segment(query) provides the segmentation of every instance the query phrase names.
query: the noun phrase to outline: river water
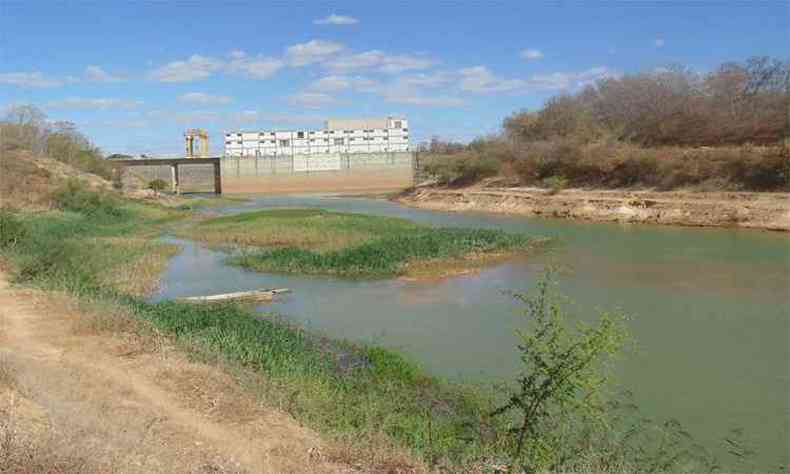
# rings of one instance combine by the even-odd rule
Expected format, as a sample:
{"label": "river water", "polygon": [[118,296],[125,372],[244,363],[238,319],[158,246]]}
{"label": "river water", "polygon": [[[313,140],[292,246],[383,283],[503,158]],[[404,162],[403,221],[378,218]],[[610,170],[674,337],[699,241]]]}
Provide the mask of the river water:
{"label": "river water", "polygon": [[274,207],[319,207],[331,210],[400,217],[429,225],[495,228],[557,238],[559,243],[551,251],[508,262],[473,274],[438,281],[414,282],[400,280],[352,281],[321,277],[299,277],[257,273],[223,265],[224,254],[181,240],[184,251],[173,259],[163,278],[158,299],[272,287],[290,287],[294,292],[279,302],[259,309],[279,312],[327,335],[400,349],[435,374],[472,380],[495,380],[513,376],[519,367],[513,332],[524,321],[508,292],[530,290],[547,262],[569,268],[560,285],[582,319],[593,319],[596,309],[620,308],[633,316],[629,324],[637,345],[635,351],[620,362],[617,376],[622,387],[631,391],[643,414],[659,419],[676,418],[698,441],[720,454],[723,439],[732,428],[742,428],[749,445],[757,450],[757,461],[764,470],[788,464],[790,413],[790,238],[787,234],[731,229],[697,229],[643,225],[600,224],[496,215],[445,213],[414,209],[379,200],[325,196],[268,196],[219,211],[227,214]]}

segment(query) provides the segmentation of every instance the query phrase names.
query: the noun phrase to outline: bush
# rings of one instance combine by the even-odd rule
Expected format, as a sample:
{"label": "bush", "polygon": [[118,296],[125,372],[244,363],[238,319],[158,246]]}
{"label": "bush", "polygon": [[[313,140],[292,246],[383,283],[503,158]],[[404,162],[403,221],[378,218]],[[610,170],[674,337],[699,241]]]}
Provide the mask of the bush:
{"label": "bush", "polygon": [[543,186],[549,189],[549,193],[553,195],[558,193],[564,189],[568,187],[568,181],[565,177],[561,176],[551,176],[553,177],[545,178],[542,182]]}
{"label": "bush", "polygon": [[156,179],[150,182],[149,181],[147,188],[153,190],[155,194],[159,195],[158,194],[163,191],[167,188],[167,182],[161,179]]}
{"label": "bush", "polygon": [[16,246],[19,243],[26,239],[28,235],[28,230],[22,221],[11,211],[4,209],[0,209],[0,249],[4,249]]}
{"label": "bush", "polygon": [[442,155],[430,157],[425,167],[427,173],[436,177],[440,184],[455,185],[471,184],[483,178],[496,175],[499,171],[501,166],[501,162],[495,158],[472,152],[468,152],[463,154],[453,155]]}
{"label": "bush", "polygon": [[88,216],[94,217],[119,218],[126,216],[126,212],[122,207],[121,201],[114,195],[105,191],[96,191],[88,189],[86,185],[81,181],[76,179],[71,179],[66,182],[64,186],[54,192],[52,196],[52,203],[59,209],[74,212]]}
{"label": "bush", "polygon": [[596,325],[577,324],[573,326],[554,289],[557,283],[551,271],[538,283],[536,295],[514,295],[525,305],[528,327],[518,333],[523,372],[506,402],[492,413],[495,418],[516,411],[518,424],[511,432],[513,451],[512,460],[522,465],[523,472],[538,472],[553,471],[574,449],[571,439],[582,433],[573,433],[573,427],[606,429],[605,413],[606,403],[603,394],[610,380],[608,362],[622,350],[628,339],[624,315],[603,313]]}

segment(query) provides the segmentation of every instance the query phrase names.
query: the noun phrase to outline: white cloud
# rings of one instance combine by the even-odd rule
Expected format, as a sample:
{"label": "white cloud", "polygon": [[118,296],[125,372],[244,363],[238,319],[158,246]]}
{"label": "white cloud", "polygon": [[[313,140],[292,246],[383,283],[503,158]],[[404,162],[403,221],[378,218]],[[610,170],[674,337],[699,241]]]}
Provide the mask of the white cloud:
{"label": "white cloud", "polygon": [[23,87],[32,87],[41,88],[62,86],[64,84],[63,80],[47,78],[40,72],[11,72],[7,73],[0,73],[0,84],[5,84]]}
{"label": "white cloud", "polygon": [[542,59],[544,56],[543,52],[537,49],[524,49],[520,54],[520,58],[527,60],[533,60]]}
{"label": "white cloud", "polygon": [[296,67],[305,66],[314,63],[323,61],[344,49],[343,45],[336,42],[320,40],[312,40],[305,43],[296,44],[286,49],[285,57],[289,65]]}
{"label": "white cloud", "polygon": [[196,111],[180,112],[176,112],[160,110],[153,110],[146,113],[147,117],[154,119],[161,125],[164,122],[169,122],[176,123],[180,125],[203,126],[206,122],[215,123],[223,117],[220,113],[213,111],[204,111],[200,110]]}
{"label": "white cloud", "polygon": [[213,58],[197,55],[193,55],[186,60],[171,62],[157,69],[150,73],[150,77],[155,80],[162,82],[188,82],[198,80],[206,79],[214,72],[221,68],[223,64],[222,61]]}
{"label": "white cloud", "polygon": [[416,74],[397,77],[393,80],[386,83],[378,83],[359,89],[364,92],[371,92],[383,98],[385,102],[421,106],[457,107],[463,105],[464,101],[460,98],[442,94],[437,94],[435,89],[449,84],[457,78],[447,72],[438,72],[430,74]]}
{"label": "white cloud", "polygon": [[202,105],[219,105],[232,103],[233,99],[229,96],[215,95],[199,92],[189,92],[178,97],[179,101],[186,103]]}
{"label": "white cloud", "polygon": [[313,82],[308,87],[309,90],[323,92],[333,92],[350,89],[363,89],[372,87],[376,85],[376,81],[362,77],[353,77],[337,75],[330,75]]}
{"label": "white cloud", "polygon": [[343,56],[337,58],[327,62],[326,65],[329,69],[339,72],[349,72],[357,70],[371,69],[375,69],[381,72],[393,74],[411,70],[427,69],[434,65],[435,61],[425,57],[406,55],[389,55],[382,51],[378,50],[372,50],[366,52]]}
{"label": "white cloud", "polygon": [[328,94],[317,92],[302,92],[289,97],[290,102],[300,106],[311,108],[317,108],[336,103],[336,99]]}
{"label": "white cloud", "polygon": [[46,104],[50,107],[56,108],[77,109],[92,109],[96,110],[115,109],[132,109],[142,105],[142,101],[137,100],[113,98],[95,98],[69,97],[61,100],[51,101]]}
{"label": "white cloud", "polygon": [[460,70],[461,77],[460,88],[463,91],[482,94],[498,92],[506,92],[524,88],[527,84],[526,80],[518,79],[506,79],[495,76],[486,66],[476,66],[475,67],[465,68]]}
{"label": "white cloud", "polygon": [[98,82],[119,82],[125,80],[123,77],[109,73],[99,66],[95,65],[90,65],[85,68],[84,74],[87,80]]}
{"label": "white cloud", "polygon": [[240,50],[233,50],[228,53],[229,57],[233,59],[240,59],[246,57],[246,53],[244,51]]}
{"label": "white cloud", "polygon": [[465,102],[460,98],[447,96],[435,96],[413,95],[404,94],[404,95],[395,94],[383,96],[387,102],[404,104],[422,106],[449,107],[456,107],[464,105]]}
{"label": "white cloud", "polygon": [[278,114],[262,113],[256,110],[244,110],[246,111],[237,112],[230,114],[229,119],[235,125],[249,124],[266,122],[268,123],[281,124],[285,123],[292,124],[316,124],[325,120],[325,116],[321,115],[305,114]]}
{"label": "white cloud", "polygon": [[430,88],[449,84],[454,81],[454,77],[450,74],[446,72],[437,72],[429,74],[421,73],[398,77],[398,82],[408,86]]}
{"label": "white cloud", "polygon": [[665,44],[665,40],[662,38],[656,38],[654,41],[654,46],[657,48],[662,48]]}
{"label": "white cloud", "polygon": [[484,66],[477,66],[460,70],[461,79],[460,90],[478,94],[484,94],[500,92],[506,92],[523,93],[531,91],[546,91],[578,88],[608,77],[616,77],[618,73],[602,66],[592,68],[584,71],[572,73],[560,72],[545,74],[537,74],[527,79],[507,79],[498,77]]}
{"label": "white cloud", "polygon": [[350,25],[360,23],[357,19],[350,16],[340,15],[335,14],[331,14],[325,18],[314,20],[313,23],[319,25]]}
{"label": "white cloud", "polygon": [[253,79],[266,79],[272,76],[281,69],[284,65],[283,61],[275,58],[260,56],[253,58],[246,57],[243,52],[237,51],[243,55],[238,55],[228,64],[227,68],[229,72],[241,75]]}

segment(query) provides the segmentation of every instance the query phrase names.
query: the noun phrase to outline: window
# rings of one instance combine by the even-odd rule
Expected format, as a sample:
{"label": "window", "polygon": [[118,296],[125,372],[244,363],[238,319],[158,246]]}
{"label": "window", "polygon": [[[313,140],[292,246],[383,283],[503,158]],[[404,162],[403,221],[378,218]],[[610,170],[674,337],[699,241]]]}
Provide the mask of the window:
{"label": "window", "polygon": [[404,132],[408,132],[408,128],[404,128],[403,131]]}
{"label": "window", "polygon": [[297,132],[297,138],[301,139],[304,138],[305,135],[304,132]]}
{"label": "window", "polygon": [[388,141],[388,137],[383,137],[383,140]]}
{"label": "window", "polygon": [[395,121],[394,124],[394,128],[402,128],[402,121]]}
{"label": "window", "polygon": [[279,143],[280,146],[283,147],[289,147],[290,145],[290,140],[280,140]]}
{"label": "window", "polygon": [[348,134],[352,133],[352,130],[344,130],[343,133]]}
{"label": "window", "polygon": [[335,138],[334,140],[334,144],[337,145],[343,145],[343,138]]}
{"label": "window", "polygon": [[242,145],[242,141],[238,141],[236,142],[238,145]]}

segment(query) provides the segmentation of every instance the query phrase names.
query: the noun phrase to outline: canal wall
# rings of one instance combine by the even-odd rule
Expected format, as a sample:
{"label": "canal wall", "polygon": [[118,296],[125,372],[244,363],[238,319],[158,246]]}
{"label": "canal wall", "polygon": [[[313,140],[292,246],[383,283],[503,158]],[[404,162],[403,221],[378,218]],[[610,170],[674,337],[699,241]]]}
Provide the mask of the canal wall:
{"label": "canal wall", "polygon": [[223,183],[224,193],[288,193],[311,192],[344,192],[400,189],[412,185],[413,178],[414,155],[410,152],[391,152],[389,153],[357,153],[351,154],[335,153],[304,155],[246,157],[224,157],[221,163]]}

